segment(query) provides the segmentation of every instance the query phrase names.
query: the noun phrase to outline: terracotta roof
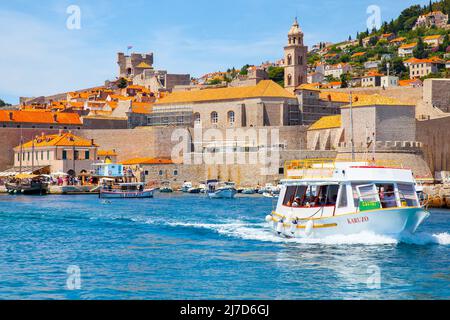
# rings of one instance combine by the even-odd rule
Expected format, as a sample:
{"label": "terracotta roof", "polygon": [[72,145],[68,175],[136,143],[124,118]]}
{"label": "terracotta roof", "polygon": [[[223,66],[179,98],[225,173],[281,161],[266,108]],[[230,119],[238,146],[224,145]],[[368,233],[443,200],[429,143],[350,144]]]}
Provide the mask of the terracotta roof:
{"label": "terracotta roof", "polygon": [[445,61],[440,59],[436,57],[432,57],[434,58],[426,59],[417,59],[413,62],[409,62],[412,64],[428,63],[443,64],[445,63]]}
{"label": "terracotta roof", "polygon": [[420,83],[420,84],[423,82],[419,79],[412,79],[408,80],[400,80],[399,82],[399,86],[409,86],[415,83]]}
{"label": "terracotta roof", "polygon": [[134,102],[133,102],[131,107],[132,109],[132,113],[143,114],[150,114],[152,111],[152,107],[154,106],[150,103]]}
{"label": "terracotta roof", "polygon": [[361,77],[363,78],[370,77],[381,77],[385,75],[383,74],[382,74],[376,71],[371,71],[373,72],[369,72],[365,75]]}
{"label": "terracotta roof", "polygon": [[311,83],[309,84],[304,84],[300,85],[295,89],[300,90],[319,91],[320,91],[320,83]]}
{"label": "terracotta roof", "polygon": [[365,55],[365,52],[358,52],[356,53],[351,56],[352,58],[357,57],[359,57]]}
{"label": "terracotta roof", "polygon": [[117,151],[111,150],[98,150],[97,155],[98,156],[116,156],[119,155],[115,152]]}
{"label": "terracotta roof", "polygon": [[408,49],[413,48],[417,46],[417,43],[408,43],[410,44],[405,44],[401,46],[400,45],[400,49]]}
{"label": "terracotta roof", "polygon": [[[374,95],[368,95],[363,97],[363,99],[359,99],[351,105],[354,107],[375,106],[406,106],[415,107],[415,105],[413,104],[404,102],[397,99],[392,98],[376,94]],[[342,108],[348,108],[351,106],[349,105],[345,105],[347,106],[342,106]]]}
{"label": "terracotta roof", "polygon": [[308,130],[318,130],[325,129],[340,128],[341,126],[341,115],[335,115],[331,116],[326,116],[321,118],[309,127]]}
{"label": "terracotta roof", "polygon": [[142,62],[135,68],[148,69],[152,68],[150,65],[144,62]]}
{"label": "terracotta roof", "polygon": [[147,158],[135,158],[133,159],[132,159],[125,161],[122,162],[123,165],[138,165],[147,164],[151,165],[162,164],[173,164],[173,161],[168,159]]}
{"label": "terracotta roof", "polygon": [[430,35],[432,36],[428,36],[424,37],[425,42],[427,40],[437,40],[443,37],[442,35]]}
{"label": "terracotta roof", "polygon": [[398,42],[402,42],[406,40],[406,38],[404,37],[399,37],[397,38],[396,38],[390,41],[390,43]]}
{"label": "terracotta roof", "polygon": [[[347,92],[322,91],[319,96],[321,100],[344,103],[349,103],[350,97],[349,93]],[[363,94],[357,94],[353,93],[352,96],[353,102],[356,102],[362,100],[366,100],[370,99],[371,95]]]}
{"label": "terracotta roof", "polygon": [[[72,146],[79,147],[96,147],[97,145],[92,143],[92,141],[87,139],[82,138],[71,133],[67,132],[62,134],[46,135],[37,136],[34,140],[34,148],[41,147],[59,146],[74,147]],[[29,148],[33,147],[33,140],[23,143],[23,148]],[[21,146],[15,147],[17,148]]]}
{"label": "terracotta roof", "polygon": [[81,119],[77,113],[55,113],[43,111],[22,111],[4,110],[0,110],[0,122],[25,123],[55,124],[68,125],[82,125]]}
{"label": "terracotta roof", "polygon": [[159,100],[156,104],[157,105],[182,103],[197,102],[202,102],[240,99],[264,97],[275,97],[295,99],[295,96],[271,80],[264,80],[259,82],[257,86],[237,87],[233,87],[210,89],[206,89],[194,91],[174,92]]}

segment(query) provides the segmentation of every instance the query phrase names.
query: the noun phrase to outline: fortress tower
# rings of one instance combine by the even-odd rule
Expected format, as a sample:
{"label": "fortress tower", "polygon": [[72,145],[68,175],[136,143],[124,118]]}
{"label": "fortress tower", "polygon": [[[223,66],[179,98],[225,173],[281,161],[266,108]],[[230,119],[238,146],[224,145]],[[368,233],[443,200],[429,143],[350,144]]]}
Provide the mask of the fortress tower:
{"label": "fortress tower", "polygon": [[123,53],[118,53],[119,77],[133,78],[134,77],[141,74],[146,70],[153,69],[153,53],[143,54],[132,53],[129,57]]}
{"label": "fortress tower", "polygon": [[284,49],[285,82],[285,88],[290,91],[294,92],[295,88],[302,84],[307,82],[307,54],[308,48],[304,46],[303,39],[304,35],[299,26],[299,25],[296,17],[288,35],[288,45]]}

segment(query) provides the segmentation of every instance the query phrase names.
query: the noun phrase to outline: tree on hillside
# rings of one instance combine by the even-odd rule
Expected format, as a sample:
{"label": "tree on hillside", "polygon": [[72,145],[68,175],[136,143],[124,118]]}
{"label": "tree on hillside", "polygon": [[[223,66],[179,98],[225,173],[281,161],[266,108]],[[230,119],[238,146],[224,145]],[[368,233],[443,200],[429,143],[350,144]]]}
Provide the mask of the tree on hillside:
{"label": "tree on hillside", "polygon": [[417,43],[417,47],[414,49],[413,54],[415,58],[419,59],[423,59],[427,57],[428,55],[425,49],[425,45],[421,37],[420,37]]}
{"label": "tree on hillside", "polygon": [[248,68],[251,66],[247,64],[245,65],[241,68],[240,75],[248,75]]}
{"label": "tree on hillside", "polygon": [[275,67],[271,66],[270,68],[269,66],[268,73],[269,79],[277,83],[282,86],[284,86],[284,75],[285,75],[283,67]]}
{"label": "tree on hillside", "polygon": [[122,78],[120,78],[117,85],[119,87],[117,88],[123,89],[128,87],[128,83],[126,79]]}
{"label": "tree on hillside", "polygon": [[342,74],[340,77],[341,84],[341,88],[348,88],[349,86],[349,82],[351,78],[349,74],[347,72],[346,74]]}
{"label": "tree on hillside", "polygon": [[1,99],[0,100],[0,107],[10,106],[12,105],[8,104]]}

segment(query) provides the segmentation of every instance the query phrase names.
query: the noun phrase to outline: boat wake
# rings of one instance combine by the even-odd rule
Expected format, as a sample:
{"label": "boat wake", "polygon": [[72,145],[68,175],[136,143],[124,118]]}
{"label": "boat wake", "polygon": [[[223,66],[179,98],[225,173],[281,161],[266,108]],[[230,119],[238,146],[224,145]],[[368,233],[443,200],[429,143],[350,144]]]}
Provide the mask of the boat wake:
{"label": "boat wake", "polygon": [[277,235],[270,231],[264,223],[258,224],[245,223],[240,221],[218,224],[171,222],[167,223],[168,226],[175,227],[195,228],[206,229],[216,232],[221,235],[248,240],[267,242],[288,243],[311,244],[336,245],[395,245],[399,244],[424,245],[450,245],[450,233],[445,233],[436,234],[420,233],[403,235],[398,238],[384,235],[380,235],[369,232],[364,232],[352,235],[336,235],[323,238],[301,238],[303,239],[284,238]]}

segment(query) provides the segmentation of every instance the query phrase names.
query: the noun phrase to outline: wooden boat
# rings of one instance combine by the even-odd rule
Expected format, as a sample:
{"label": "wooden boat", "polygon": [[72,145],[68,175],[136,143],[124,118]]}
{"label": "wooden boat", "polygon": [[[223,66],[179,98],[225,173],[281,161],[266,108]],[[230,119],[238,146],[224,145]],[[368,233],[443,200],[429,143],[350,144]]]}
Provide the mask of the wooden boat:
{"label": "wooden boat", "polygon": [[45,195],[49,193],[49,185],[41,176],[20,174],[16,176],[15,181],[7,183],[5,185],[7,192],[11,194],[36,195]]}
{"label": "wooden boat", "polygon": [[111,186],[104,186],[100,191],[99,197],[103,199],[111,199],[115,198],[119,199],[134,198],[153,198],[155,190],[154,188],[150,189],[145,189],[144,183],[122,183],[117,186],[119,187]]}

